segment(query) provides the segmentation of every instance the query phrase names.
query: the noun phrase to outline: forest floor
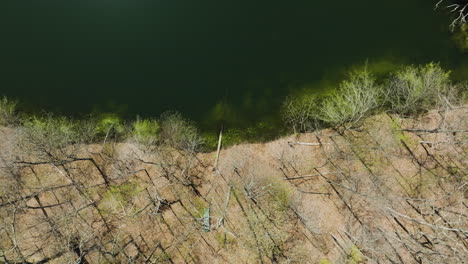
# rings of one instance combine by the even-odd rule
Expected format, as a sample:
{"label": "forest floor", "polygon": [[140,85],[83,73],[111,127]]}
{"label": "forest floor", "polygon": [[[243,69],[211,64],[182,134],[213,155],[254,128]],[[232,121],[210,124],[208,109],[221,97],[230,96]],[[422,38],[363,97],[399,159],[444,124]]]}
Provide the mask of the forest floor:
{"label": "forest floor", "polygon": [[221,149],[218,166],[214,168],[216,153],[194,153],[166,147],[151,148],[131,143],[112,143],[76,146],[61,150],[62,156],[48,158],[18,151],[15,129],[0,127],[0,263],[284,263],[468,263],[467,157],[468,129],[468,107],[461,107],[444,111],[432,111],[417,118],[405,118],[394,115],[382,114],[367,118],[359,128],[342,132],[330,129],[285,137],[271,142],[258,144],[243,144]]}

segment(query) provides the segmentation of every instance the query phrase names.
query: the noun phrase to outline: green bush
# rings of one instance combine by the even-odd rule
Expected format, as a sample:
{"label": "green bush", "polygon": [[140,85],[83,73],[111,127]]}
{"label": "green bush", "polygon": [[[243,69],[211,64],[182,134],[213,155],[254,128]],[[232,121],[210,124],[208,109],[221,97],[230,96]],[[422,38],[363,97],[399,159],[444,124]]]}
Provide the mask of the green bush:
{"label": "green bush", "polygon": [[290,207],[293,200],[293,190],[284,181],[274,180],[272,178],[271,183],[270,194],[273,201],[276,206],[277,211],[282,212],[283,212],[287,211]]}
{"label": "green bush", "polygon": [[146,145],[153,145],[157,143],[159,138],[159,134],[160,128],[159,123],[155,120],[149,119],[146,119],[142,120],[138,120],[133,123],[133,137],[138,143]]}
{"label": "green bush", "polygon": [[468,81],[464,81],[466,82],[460,83],[454,86],[454,90],[456,91],[455,97],[456,95],[457,100],[454,101],[459,104],[466,104],[468,101]]}
{"label": "green bush", "polygon": [[203,146],[202,151],[205,152],[209,152],[213,151],[217,149],[218,141],[218,135],[215,134],[217,133],[213,133],[203,132],[201,136],[203,139]]}
{"label": "green bush", "polygon": [[82,141],[80,135],[77,131],[77,123],[65,117],[55,117],[51,115],[43,117],[33,117],[25,121],[23,125],[20,129],[19,145],[27,153],[36,153],[40,158],[55,159],[60,159],[71,155],[73,150],[72,146],[83,142]]}
{"label": "green bush", "polygon": [[381,86],[377,85],[374,77],[365,68],[364,70],[351,73],[349,80],[346,80],[341,83],[338,89],[334,91],[322,101],[320,108],[319,119],[331,126],[335,126],[349,128],[355,125],[366,116],[378,107],[380,102],[380,97],[382,89]]}
{"label": "green bush", "polygon": [[33,139],[37,139],[39,141],[49,141],[49,146],[62,147],[71,144],[76,141],[76,136],[75,125],[72,121],[67,118],[63,117],[53,117],[52,115],[42,118],[38,117],[34,117],[29,120],[25,122],[23,127],[25,131],[28,131],[28,135]]}
{"label": "green bush", "polygon": [[326,96],[313,95],[307,94],[299,96],[286,98],[281,110],[284,121],[294,132],[303,132],[317,129],[324,126],[328,126],[348,129],[359,124],[363,118],[379,110],[385,110],[407,116],[418,114],[443,105],[449,106],[459,104],[466,104],[467,98],[468,83],[462,83],[452,85],[449,79],[449,72],[444,71],[438,64],[431,63],[421,66],[406,66],[394,74],[382,85],[378,84],[375,79],[365,68],[351,73],[349,79],[342,82],[336,90]]}
{"label": "green bush", "polygon": [[365,259],[364,255],[362,253],[356,245],[353,245],[350,250],[350,254],[349,252],[347,263],[352,264],[357,264],[364,263]]}
{"label": "green bush", "polygon": [[75,131],[80,139],[81,143],[87,143],[85,144],[95,143],[97,138],[97,121],[91,118],[89,119],[78,120],[74,120],[75,127],[74,125],[74,127]]}
{"label": "green bush", "polygon": [[[268,122],[259,122],[250,126],[242,128],[231,128],[223,130],[222,145],[224,148],[244,143],[259,142],[267,142],[279,137],[284,131],[283,126],[274,121]],[[207,152],[216,150],[218,145],[219,133],[203,133],[203,151]]]}
{"label": "green bush", "polygon": [[224,248],[228,246],[233,244],[235,241],[236,237],[234,236],[230,233],[223,231],[224,232],[219,232],[214,235],[214,237],[220,247]]}
{"label": "green bush", "polygon": [[462,52],[464,52],[468,50],[468,24],[464,23],[459,26],[453,34],[453,38],[455,42],[455,43]]}
{"label": "green bush", "polygon": [[281,111],[281,115],[286,124],[296,133],[310,131],[319,127],[322,123],[319,116],[320,110],[320,98],[316,95],[305,94],[307,95],[292,97],[291,96],[287,97],[282,106]]}
{"label": "green bush", "polygon": [[282,117],[294,132],[301,132],[313,130],[325,126],[349,128],[357,124],[364,117],[368,115],[374,110],[378,108],[381,102],[382,87],[376,83],[375,78],[364,68],[363,70],[355,71],[350,74],[350,78],[342,82],[336,90],[326,96],[305,94],[297,97],[288,97],[285,101],[282,107]]}
{"label": "green bush", "polygon": [[392,112],[404,115],[412,115],[421,113],[441,105],[444,96],[449,96],[450,88],[449,72],[444,71],[438,64],[431,63],[423,66],[407,66],[393,75],[386,85],[386,105],[389,109]]}
{"label": "green bush", "polygon": [[1,99],[0,97],[0,125],[5,126],[15,124],[17,119],[16,114],[17,102],[11,100],[6,97],[2,97]]}
{"label": "green bush", "polygon": [[111,113],[107,113],[105,114],[101,114],[101,116],[97,118],[96,123],[95,129],[95,133],[97,136],[106,138],[106,139],[110,137],[118,138],[123,136],[125,132],[125,127],[121,118],[115,114]]}
{"label": "green bush", "polygon": [[160,134],[162,142],[179,149],[183,149],[191,152],[199,150],[199,149],[203,143],[203,138],[199,134],[198,130],[192,122],[187,120],[183,118],[181,114],[177,112],[167,112],[161,115],[160,124],[161,132]]}
{"label": "green bush", "polygon": [[118,185],[111,185],[103,195],[98,205],[99,210],[104,214],[111,214],[128,207],[133,201],[133,200],[142,190],[138,188],[138,184],[133,182],[128,182]]}

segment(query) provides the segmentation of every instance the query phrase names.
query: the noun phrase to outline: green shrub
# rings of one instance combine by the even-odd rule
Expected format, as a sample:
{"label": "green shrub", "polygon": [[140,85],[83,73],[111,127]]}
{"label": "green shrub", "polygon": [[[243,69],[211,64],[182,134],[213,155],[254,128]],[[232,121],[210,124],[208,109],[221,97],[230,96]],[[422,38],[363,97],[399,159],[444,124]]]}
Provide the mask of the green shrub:
{"label": "green shrub", "polygon": [[[222,145],[224,148],[244,143],[261,142],[267,142],[279,137],[284,131],[283,126],[274,121],[266,122],[259,122],[250,126],[242,128],[231,128],[223,130]],[[216,150],[218,145],[219,133],[203,133],[203,151],[207,152]]]}
{"label": "green shrub", "polygon": [[317,129],[326,126],[339,127],[347,129],[358,124],[361,120],[379,107],[382,101],[381,98],[383,90],[381,86],[377,84],[375,79],[368,71],[366,66],[364,69],[351,72],[348,80],[341,82],[338,88],[327,95],[315,94],[317,95],[306,94],[294,97],[288,97],[283,104],[281,112],[286,123],[295,132],[303,132]]}
{"label": "green shrub", "polygon": [[366,116],[379,106],[381,91],[382,91],[381,86],[377,85],[373,76],[365,69],[363,70],[351,73],[349,80],[346,80],[341,83],[338,89],[324,99],[320,107],[319,119],[329,125],[347,128],[354,126]]}
{"label": "green shrub", "polygon": [[131,182],[127,182],[119,185],[111,185],[103,195],[101,200],[99,203],[98,207],[101,212],[105,214],[111,214],[123,208],[127,208],[131,204],[133,200],[142,190],[138,188],[138,184]]}
{"label": "green shrub", "polygon": [[464,23],[465,24],[461,24],[453,34],[453,38],[455,42],[455,44],[459,47],[462,52],[464,52],[468,50],[468,24]]}
{"label": "green shrub", "polygon": [[44,118],[35,117],[25,122],[23,128],[27,131],[29,136],[33,139],[37,139],[39,141],[48,141],[51,146],[59,147],[63,147],[70,144],[76,142],[77,136],[75,129],[75,125],[72,121],[67,118],[63,117],[58,117],[48,116]]}
{"label": "green shrub", "polygon": [[292,194],[293,196],[293,191],[285,182],[281,181],[277,181],[272,180],[272,186],[271,184],[270,194],[273,201],[276,205],[278,211],[283,212],[287,211],[290,207],[293,199]]}
{"label": "green shrub", "polygon": [[230,233],[223,231],[215,234],[215,236],[214,236],[217,242],[220,247],[224,248],[234,243],[236,238]]}
{"label": "green shrub", "polygon": [[406,66],[394,74],[382,85],[378,84],[373,76],[368,72],[366,68],[352,72],[349,79],[342,82],[336,90],[325,96],[307,94],[299,96],[286,98],[281,110],[284,121],[294,132],[304,132],[326,126],[348,129],[359,124],[362,119],[378,110],[385,110],[403,115],[411,115],[418,114],[443,105],[449,106],[459,104],[465,104],[467,100],[468,83],[460,83],[452,85],[449,79],[449,72],[444,71],[438,64],[430,63],[422,66]]}
{"label": "green shrub", "polygon": [[[247,140],[245,137],[245,131],[240,129],[234,128],[223,131],[222,142],[222,147],[224,148],[245,142]],[[203,147],[202,151],[207,152],[216,151],[218,146],[219,134],[211,133],[205,133],[202,135],[203,139]]]}
{"label": "green shrub", "polygon": [[39,155],[39,157],[50,159],[60,159],[71,155],[72,147],[77,144],[82,143],[81,137],[76,128],[78,126],[71,120],[64,117],[55,117],[51,115],[43,117],[33,117],[29,120],[25,121],[23,126],[20,129],[19,146],[29,153],[35,153]]}
{"label": "green shrub", "polygon": [[203,145],[202,151],[205,152],[209,152],[214,151],[217,149],[218,141],[218,135],[217,135],[214,133],[203,132],[201,136],[204,144]]}
{"label": "green shrub", "polygon": [[449,94],[445,96],[449,101],[451,103],[462,105],[468,103],[468,81],[464,81],[450,86],[448,93]]}
{"label": "green shrub", "polygon": [[161,116],[160,123],[161,131],[160,135],[163,142],[171,146],[179,149],[183,149],[189,151],[197,151],[203,143],[203,139],[199,134],[198,130],[193,123],[183,118],[181,114],[177,112],[166,112]]}
{"label": "green shrub", "polygon": [[227,130],[223,133],[223,146],[226,147],[235,145],[240,144],[247,141],[247,139],[246,130],[234,128]]}
{"label": "green shrub", "polygon": [[137,120],[137,121],[133,123],[133,137],[138,143],[146,145],[151,145],[156,144],[159,138],[159,135],[160,127],[158,122],[154,120],[150,119],[145,119],[143,120]]}
{"label": "green shrub", "polygon": [[75,120],[74,122],[75,126],[74,127],[76,132],[82,143],[90,144],[91,143],[95,143],[97,135],[97,124],[96,120],[89,118],[91,119]]}
{"label": "green shrub", "polygon": [[414,115],[432,109],[441,105],[443,97],[448,95],[450,87],[449,72],[444,71],[438,64],[431,63],[423,66],[408,66],[394,74],[387,84],[386,89],[387,98],[386,99],[386,104],[390,111],[404,115]]}
{"label": "green shrub", "polygon": [[350,264],[355,264],[364,263],[365,259],[364,255],[362,253],[356,245],[353,245],[350,250],[347,263]]}
{"label": "green shrub", "polygon": [[13,101],[7,98],[8,97],[3,97],[1,98],[0,99],[0,125],[4,126],[9,125],[11,125],[15,123],[17,119],[16,116],[17,101]]}
{"label": "green shrub", "polygon": [[95,133],[97,136],[106,138],[113,137],[118,138],[124,135],[125,131],[125,127],[121,118],[115,114],[109,113],[105,113],[107,114],[103,114],[96,120]]}
{"label": "green shrub", "polygon": [[130,182],[129,182],[119,185],[113,185],[109,187],[108,193],[109,195],[113,195],[117,200],[123,203],[128,203],[137,194],[141,191],[136,187],[138,187],[136,183]]}
{"label": "green shrub", "polygon": [[286,124],[296,133],[310,131],[319,127],[321,123],[319,116],[320,110],[320,98],[316,95],[311,95],[307,94],[302,96],[290,97],[292,96],[287,97],[282,106],[281,111],[281,115]]}

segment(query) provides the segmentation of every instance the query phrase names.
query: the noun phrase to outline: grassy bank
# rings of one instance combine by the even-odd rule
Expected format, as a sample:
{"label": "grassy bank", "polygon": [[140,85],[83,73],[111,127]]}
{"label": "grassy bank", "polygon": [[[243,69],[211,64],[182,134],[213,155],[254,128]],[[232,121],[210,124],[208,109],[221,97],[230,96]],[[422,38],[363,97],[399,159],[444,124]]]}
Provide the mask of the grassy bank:
{"label": "grassy bank", "polygon": [[437,64],[431,63],[426,65],[416,66],[405,66],[393,73],[389,73],[387,78],[378,80],[368,70],[366,66],[362,69],[350,72],[347,80],[342,81],[336,89],[325,95],[318,95],[311,93],[305,93],[299,96],[286,98],[282,108],[282,115],[287,125],[295,132],[304,132],[322,128],[331,127],[344,130],[359,126],[362,119],[373,114],[384,112],[394,113],[404,116],[416,116],[426,112],[431,109],[442,107],[451,107],[457,104],[462,104],[467,101],[467,91],[468,87],[466,83],[459,83],[455,84],[450,81],[449,72],[444,70]]}
{"label": "grassy bank", "polygon": [[[416,116],[430,109],[442,107],[448,108],[467,102],[467,83],[452,83],[449,77],[449,73],[436,64],[432,63],[426,65],[416,66],[405,66],[396,72],[388,73],[385,78],[378,79],[365,67],[351,71],[348,78],[344,80],[333,90],[326,94],[317,94],[313,92],[306,92],[296,96],[290,96],[286,98],[280,111],[284,122],[276,120],[268,120],[246,128],[225,128],[223,132],[223,146],[229,146],[247,142],[266,142],[292,132],[296,133],[331,127],[342,131],[359,126],[363,118],[376,113],[385,112],[395,113],[405,116]],[[28,115],[18,109],[18,102],[4,97],[0,101],[0,125],[5,126],[20,127],[29,138],[50,138],[56,147],[79,143],[87,144],[92,143],[120,142],[129,141],[149,146],[155,146],[167,144],[177,148],[189,149],[193,151],[211,151],[215,149],[218,139],[218,131],[200,131],[195,123],[183,117],[179,112],[165,112],[158,118],[151,118],[131,120],[125,120],[116,114],[110,113],[95,114],[83,119],[74,119],[47,113]]]}

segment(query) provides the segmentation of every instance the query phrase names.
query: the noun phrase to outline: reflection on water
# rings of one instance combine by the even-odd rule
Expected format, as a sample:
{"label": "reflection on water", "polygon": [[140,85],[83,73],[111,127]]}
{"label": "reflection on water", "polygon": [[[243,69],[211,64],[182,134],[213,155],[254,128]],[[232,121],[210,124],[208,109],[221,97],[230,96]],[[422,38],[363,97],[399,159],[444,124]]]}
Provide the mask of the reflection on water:
{"label": "reflection on water", "polygon": [[[448,24],[447,18],[433,11],[431,1],[424,0],[364,1],[327,0],[286,2],[277,0],[260,1],[124,0],[67,1],[51,0],[5,0],[0,2],[0,93],[16,97],[31,105],[72,114],[90,111],[95,108],[105,111],[123,111],[130,115],[157,115],[165,109],[179,110],[194,119],[218,120],[227,119],[241,123],[249,119],[257,120],[277,112],[279,104],[288,92],[306,87],[317,89],[332,86],[335,79],[342,77],[343,69],[369,61],[382,69],[401,62],[419,63],[437,61],[450,68],[458,68],[468,56],[455,47],[446,28]],[[386,65],[382,58],[391,58],[392,62]]]}

